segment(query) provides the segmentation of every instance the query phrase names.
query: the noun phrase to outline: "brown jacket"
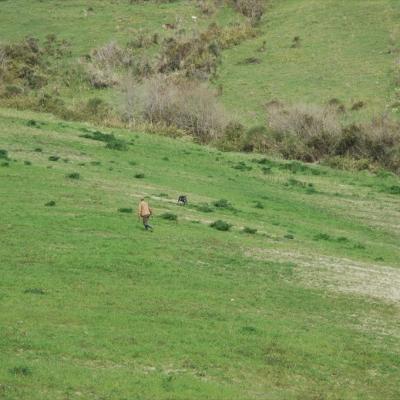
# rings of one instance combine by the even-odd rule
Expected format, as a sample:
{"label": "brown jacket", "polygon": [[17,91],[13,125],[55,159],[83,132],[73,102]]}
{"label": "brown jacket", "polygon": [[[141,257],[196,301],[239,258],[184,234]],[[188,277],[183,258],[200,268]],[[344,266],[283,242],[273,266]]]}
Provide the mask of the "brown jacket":
{"label": "brown jacket", "polygon": [[140,217],[149,216],[152,214],[152,211],[147,202],[143,201],[142,200],[139,204],[138,210],[138,214]]}

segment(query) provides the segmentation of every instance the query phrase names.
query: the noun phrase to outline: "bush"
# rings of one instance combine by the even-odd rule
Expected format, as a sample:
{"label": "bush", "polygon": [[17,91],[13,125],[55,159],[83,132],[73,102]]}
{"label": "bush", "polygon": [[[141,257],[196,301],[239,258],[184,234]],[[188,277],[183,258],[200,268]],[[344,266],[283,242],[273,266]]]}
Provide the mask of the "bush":
{"label": "bush", "polygon": [[0,159],[7,160],[9,160],[8,154],[7,150],[1,149],[0,150]]}
{"label": "bush", "polygon": [[9,371],[11,374],[21,376],[28,376],[32,374],[32,370],[29,367],[25,366],[19,366],[11,369]]}
{"label": "bush", "polygon": [[[175,79],[162,76],[158,76],[147,80],[141,85],[136,88],[125,88],[125,93],[131,91],[136,92],[136,96],[134,100],[126,99],[124,107],[126,109],[125,115],[128,120],[133,122],[138,119],[157,126],[161,126],[174,127],[192,135],[201,143],[205,143],[217,138],[224,128],[225,124],[225,114],[222,108],[218,103],[214,92],[198,82],[190,81],[183,79]],[[133,84],[132,82],[127,85]]]}
{"label": "bush", "polygon": [[299,104],[292,106],[279,106],[270,108],[268,112],[269,126],[281,152],[286,158],[300,159],[306,161],[313,161],[321,159],[325,155],[334,153],[341,134],[341,124],[336,111],[332,106],[327,106],[323,107],[312,105]]}
{"label": "bush", "polygon": [[133,211],[133,209],[131,208],[120,208],[119,207],[118,212],[123,213],[132,213]]}
{"label": "bush", "polygon": [[257,233],[257,229],[248,227],[244,227],[242,231],[244,233],[252,234],[256,234]]}
{"label": "bush", "polygon": [[50,201],[45,204],[45,206],[50,207],[54,207],[56,204],[57,203],[53,200]]}
{"label": "bush", "polygon": [[72,172],[74,173],[67,174],[66,177],[70,179],[79,180],[81,178],[79,173],[77,172]]}
{"label": "bush", "polygon": [[229,201],[225,199],[221,199],[214,202],[213,203],[214,206],[218,208],[222,208],[231,209],[233,208]]}
{"label": "bush", "polygon": [[160,215],[160,217],[164,219],[172,221],[176,221],[178,220],[178,216],[176,214],[169,212],[167,212]]}
{"label": "bush", "polygon": [[232,225],[222,220],[218,220],[210,224],[211,227],[220,231],[229,231],[232,226]]}
{"label": "bush", "polygon": [[259,201],[255,201],[254,203],[254,207],[260,209],[264,209],[264,205]]}
{"label": "bush", "polygon": [[327,234],[323,233],[319,233],[315,235],[314,234],[313,240],[320,241],[318,240],[323,240],[328,241],[332,240],[331,236]]}
{"label": "bush", "polygon": [[242,150],[246,152],[267,152],[273,149],[274,146],[270,136],[268,136],[268,132],[266,127],[262,125],[254,126],[249,129],[246,133],[245,138],[242,145]]}
{"label": "bush", "polygon": [[242,144],[244,140],[245,132],[245,127],[240,123],[236,121],[231,121],[225,126],[223,134],[217,144],[220,149],[226,151],[240,150],[242,148]]}
{"label": "bush", "polygon": [[138,179],[143,179],[145,176],[145,174],[143,173],[138,173],[133,176]]}
{"label": "bush", "polygon": [[245,16],[248,17],[253,25],[258,23],[263,15],[265,11],[265,2],[262,0],[235,0],[235,6],[236,10]]}
{"label": "bush", "polygon": [[24,165],[29,165],[27,166],[32,165],[32,162],[28,160],[24,160]]}
{"label": "bush", "polygon": [[115,138],[114,140],[107,142],[106,146],[105,147],[109,149],[121,151],[125,151],[128,149],[128,145],[124,140],[118,139]]}
{"label": "bush", "polygon": [[55,162],[59,160],[61,158],[58,156],[51,156],[47,159],[50,161],[54,161]]}
{"label": "bush", "polygon": [[127,150],[128,146],[127,142],[121,139],[116,138],[113,134],[106,134],[99,131],[95,131],[93,132],[89,131],[89,132],[79,136],[82,137],[98,141],[101,141],[106,143],[106,148],[123,151]]}

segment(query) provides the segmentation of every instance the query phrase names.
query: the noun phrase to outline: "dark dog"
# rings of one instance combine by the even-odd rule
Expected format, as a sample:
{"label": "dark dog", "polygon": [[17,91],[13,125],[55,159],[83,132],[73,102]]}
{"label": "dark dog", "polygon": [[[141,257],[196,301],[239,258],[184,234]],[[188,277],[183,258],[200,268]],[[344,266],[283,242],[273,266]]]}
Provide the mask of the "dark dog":
{"label": "dark dog", "polygon": [[187,198],[188,197],[184,195],[180,195],[178,199],[178,204],[181,205],[187,205],[188,202]]}

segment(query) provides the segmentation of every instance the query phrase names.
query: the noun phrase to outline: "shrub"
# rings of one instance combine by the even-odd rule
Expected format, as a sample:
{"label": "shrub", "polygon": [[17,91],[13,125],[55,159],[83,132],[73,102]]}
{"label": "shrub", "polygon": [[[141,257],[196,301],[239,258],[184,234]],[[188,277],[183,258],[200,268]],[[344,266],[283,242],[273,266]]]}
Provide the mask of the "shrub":
{"label": "shrub", "polygon": [[255,201],[254,203],[254,207],[260,209],[264,209],[264,205],[260,202],[259,201]]}
{"label": "shrub", "polygon": [[[175,79],[162,76],[158,76],[147,80],[141,85],[137,87],[136,93],[135,106],[126,101],[125,106],[125,116],[132,122],[138,119],[156,126],[161,126],[174,127],[192,135],[201,143],[206,143],[218,137],[220,132],[222,132],[225,125],[225,114],[222,108],[218,103],[214,92],[198,82],[190,81],[183,79]],[[136,113],[129,109],[130,108],[136,109]]]}
{"label": "shrub", "polygon": [[178,217],[176,214],[169,212],[167,212],[160,215],[160,217],[164,219],[173,221],[177,221]]}
{"label": "shrub", "polygon": [[145,174],[143,173],[138,173],[133,176],[138,179],[143,179],[145,176]]}
{"label": "shrub", "polygon": [[70,179],[79,180],[81,178],[79,173],[77,172],[72,172],[74,173],[70,173],[65,176]]}
{"label": "shrub", "polygon": [[24,376],[28,376],[32,374],[32,370],[29,367],[25,366],[17,366],[19,367],[15,367],[9,370],[10,373],[14,375]]}
{"label": "shrub", "polygon": [[42,152],[43,150],[44,149],[37,147],[39,148],[35,148],[34,151],[37,152]]}
{"label": "shrub", "polygon": [[227,151],[239,150],[242,148],[242,144],[244,140],[245,132],[245,127],[240,123],[236,121],[231,121],[225,126],[223,134],[220,138],[217,144],[218,148],[222,150]]}
{"label": "shrub", "polygon": [[400,193],[400,186],[398,185],[392,185],[394,186],[390,186],[387,191],[388,193],[393,194],[399,195]]}
{"label": "shrub", "polygon": [[235,6],[236,10],[245,16],[248,17],[253,25],[258,23],[261,19],[261,18],[265,11],[265,2],[262,0],[235,0]]}
{"label": "shrub", "polygon": [[314,161],[319,159],[328,154],[333,154],[341,133],[341,124],[336,111],[332,106],[321,107],[313,105],[300,104],[292,106],[281,106],[270,108],[268,112],[269,126],[281,152],[287,158],[301,159],[305,161]]}
{"label": "shrub", "polygon": [[128,145],[124,140],[118,139],[115,138],[114,140],[107,142],[106,146],[105,147],[109,149],[121,151],[125,151],[128,149]]}
{"label": "shrub", "polygon": [[131,208],[120,208],[119,207],[118,212],[123,213],[132,213],[133,211],[133,209]]}
{"label": "shrub", "polygon": [[115,86],[119,81],[118,71],[121,69],[125,69],[133,65],[133,57],[132,52],[127,49],[122,49],[116,42],[112,41],[100,47],[92,50],[86,61],[81,61],[84,66],[88,82],[95,88],[105,88]]}
{"label": "shrub", "polygon": [[213,203],[214,206],[218,208],[222,208],[231,209],[233,208],[231,204],[228,200],[225,199],[221,199],[214,202]]}
{"label": "shrub", "polygon": [[44,295],[45,293],[45,291],[43,289],[39,288],[28,288],[24,290],[24,293],[27,294],[33,294]]}
{"label": "shrub", "polygon": [[284,237],[285,239],[289,239],[290,240],[294,239],[294,235],[292,234],[285,234]]}
{"label": "shrub", "polygon": [[57,203],[53,200],[50,201],[45,204],[45,206],[50,207],[54,207],[56,204]]}
{"label": "shrub", "polygon": [[32,162],[28,160],[25,160],[24,163],[24,165],[29,165],[27,166],[32,165]]}
{"label": "shrub", "polygon": [[58,156],[51,156],[47,159],[50,161],[54,161],[55,162],[59,160],[61,158]]}
{"label": "shrub", "polygon": [[244,233],[252,234],[256,234],[257,230],[258,229],[248,227],[244,227],[242,231]]}
{"label": "shrub", "polygon": [[222,231],[229,231],[232,226],[232,225],[222,220],[218,220],[214,222],[209,225],[215,229]]}
{"label": "shrub", "polygon": [[0,149],[0,159],[7,160],[9,160],[8,154],[7,150],[3,149]]}
{"label": "shrub", "polygon": [[332,240],[331,236],[327,234],[323,233],[319,233],[315,235],[314,234],[313,240],[319,241],[320,240],[325,240],[327,241]]}
{"label": "shrub", "polygon": [[6,85],[5,90],[5,96],[7,97],[11,97],[19,95],[23,93],[24,91],[24,89],[20,86],[13,84],[9,85]]}
{"label": "shrub", "polygon": [[273,148],[273,144],[271,139],[265,126],[260,125],[258,126],[254,126],[249,129],[246,133],[245,138],[242,145],[242,150],[246,152],[267,152]]}

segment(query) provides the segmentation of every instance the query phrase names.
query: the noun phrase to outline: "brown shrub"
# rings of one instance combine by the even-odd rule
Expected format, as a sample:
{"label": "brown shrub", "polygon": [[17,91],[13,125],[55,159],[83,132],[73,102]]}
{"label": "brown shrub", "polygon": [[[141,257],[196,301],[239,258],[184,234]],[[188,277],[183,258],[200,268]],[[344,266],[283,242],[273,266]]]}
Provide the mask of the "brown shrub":
{"label": "brown shrub", "polygon": [[217,138],[221,133],[225,125],[225,115],[224,111],[217,101],[215,93],[206,86],[197,82],[175,77],[167,77],[160,75],[147,80],[140,85],[127,81],[123,90],[125,97],[123,103],[125,119],[131,122],[143,121],[155,125],[164,125],[170,127],[175,127],[192,135],[200,142],[205,143]]}
{"label": "brown shrub", "polygon": [[[308,161],[317,160],[327,154],[332,154],[340,137],[341,131],[341,123],[336,109],[330,106],[320,107],[321,106],[301,104],[290,106],[283,106],[278,103],[268,109],[267,108],[269,127],[275,139],[283,145],[287,145],[289,154],[293,154],[293,147],[296,141],[303,143],[308,150],[305,155]],[[302,145],[302,153],[304,149]]]}
{"label": "brown shrub", "polygon": [[235,0],[235,6],[236,10],[245,16],[248,17],[253,25],[257,24],[261,19],[265,11],[265,0]]}

